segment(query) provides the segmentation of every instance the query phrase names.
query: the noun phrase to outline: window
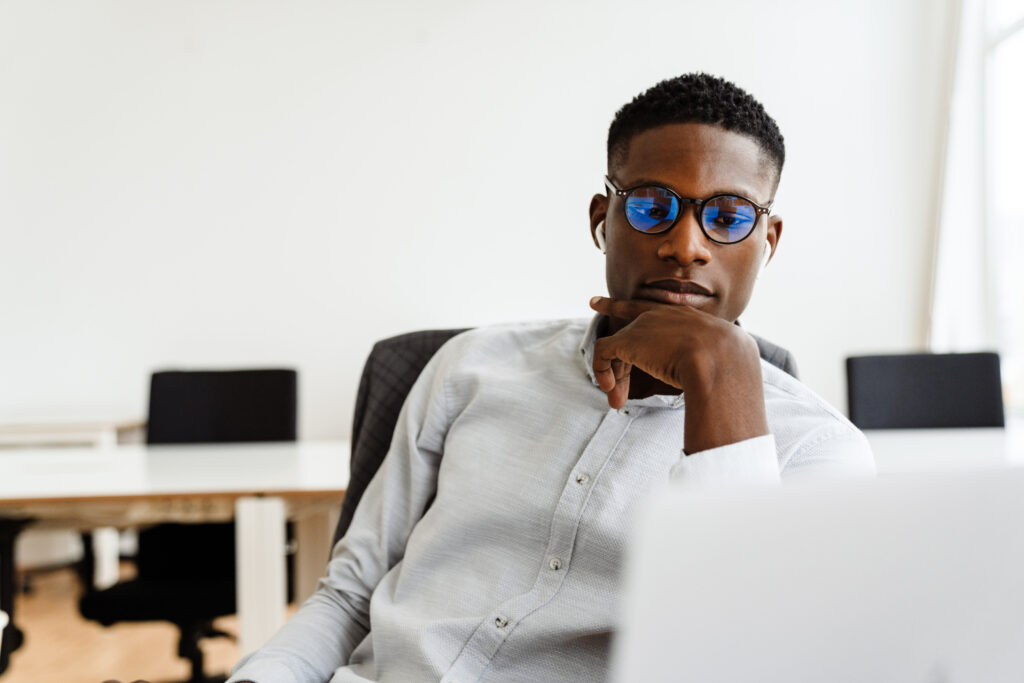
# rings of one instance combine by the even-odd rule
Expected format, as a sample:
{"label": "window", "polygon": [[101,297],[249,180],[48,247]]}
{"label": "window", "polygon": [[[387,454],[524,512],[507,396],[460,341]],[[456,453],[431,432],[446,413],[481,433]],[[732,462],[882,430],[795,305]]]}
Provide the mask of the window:
{"label": "window", "polygon": [[1024,3],[1020,0],[989,0],[987,34],[985,43],[987,111],[984,116],[986,172],[985,205],[990,208],[986,219],[990,258],[989,269],[992,315],[992,340],[1001,353],[1003,377],[1010,409],[1024,415],[1024,90],[1021,86],[1024,81]]}
{"label": "window", "polygon": [[952,82],[932,298],[930,345],[933,351],[969,351],[994,349],[1000,353],[1007,414],[1024,417],[1024,90],[1020,85],[1024,80],[1024,0],[961,0],[955,66],[950,75]]}

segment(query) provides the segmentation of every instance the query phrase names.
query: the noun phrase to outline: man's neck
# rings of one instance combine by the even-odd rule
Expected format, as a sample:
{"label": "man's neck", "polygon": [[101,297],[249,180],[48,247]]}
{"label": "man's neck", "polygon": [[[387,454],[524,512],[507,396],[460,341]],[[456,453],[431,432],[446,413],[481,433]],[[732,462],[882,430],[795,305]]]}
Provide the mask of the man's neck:
{"label": "man's neck", "polygon": [[680,389],[667,384],[655,378],[638,368],[634,367],[630,374],[629,399],[640,399],[659,394],[676,396],[680,393]]}

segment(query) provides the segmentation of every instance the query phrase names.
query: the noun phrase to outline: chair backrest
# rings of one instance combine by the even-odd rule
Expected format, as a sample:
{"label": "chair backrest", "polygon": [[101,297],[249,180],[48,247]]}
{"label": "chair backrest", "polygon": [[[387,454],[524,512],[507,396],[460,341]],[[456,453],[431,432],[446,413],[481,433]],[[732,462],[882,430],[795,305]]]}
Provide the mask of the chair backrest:
{"label": "chair backrest", "polygon": [[999,359],[996,353],[980,353],[944,354],[922,353],[849,357],[847,361],[848,403],[850,420],[861,429],[964,427],[1004,427],[1004,418]]}
{"label": "chair backrest", "polygon": [[259,369],[220,371],[165,371],[153,373],[150,384],[147,444],[272,441],[295,441],[297,432],[297,372],[289,369]]}
{"label": "chair backrest", "polygon": [[[428,361],[445,342],[467,328],[411,332],[382,340],[375,344],[364,366],[356,401],[351,439],[352,449],[349,484],[334,538],[335,544],[346,532],[361,496],[387,453],[400,410],[411,388]],[[797,377],[796,361],[790,352],[752,334],[757,342],[762,359]]]}

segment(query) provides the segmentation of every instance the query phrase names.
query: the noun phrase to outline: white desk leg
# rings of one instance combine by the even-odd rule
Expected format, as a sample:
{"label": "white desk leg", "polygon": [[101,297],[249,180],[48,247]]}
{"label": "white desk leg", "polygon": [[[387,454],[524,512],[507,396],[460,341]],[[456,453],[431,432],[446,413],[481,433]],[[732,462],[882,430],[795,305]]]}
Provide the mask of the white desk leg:
{"label": "white desk leg", "polygon": [[118,582],[119,578],[119,559],[120,555],[119,540],[119,533],[117,529],[112,527],[103,527],[92,530],[92,538],[94,562],[94,588],[101,590],[107,588]]}
{"label": "white desk leg", "polygon": [[329,558],[334,531],[340,511],[340,504],[326,508],[318,508],[309,512],[295,520],[295,530],[297,546],[295,569],[296,600],[301,604],[313,594],[320,578],[325,574],[327,562]]}
{"label": "white desk leg", "polygon": [[236,562],[237,602],[239,621],[239,648],[243,656],[262,646],[283,624],[286,604],[285,505],[283,499],[272,497],[243,497],[236,500]]}

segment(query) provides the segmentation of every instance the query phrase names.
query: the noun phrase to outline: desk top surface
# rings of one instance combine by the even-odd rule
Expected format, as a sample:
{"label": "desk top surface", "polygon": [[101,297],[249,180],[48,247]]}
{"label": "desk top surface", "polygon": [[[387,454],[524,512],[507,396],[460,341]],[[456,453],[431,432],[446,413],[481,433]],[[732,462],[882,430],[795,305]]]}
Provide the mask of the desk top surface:
{"label": "desk top surface", "polygon": [[[345,441],[164,445],[124,445],[94,448],[26,448],[0,449],[0,506],[28,502],[131,498],[139,499],[197,495],[206,496],[278,495],[297,497],[321,494],[340,494],[347,488],[349,477],[349,443]],[[866,432],[881,474],[1015,466],[1024,466],[1024,420],[1011,420],[1005,429],[870,430]]]}
{"label": "desk top surface", "polygon": [[1024,466],[1024,419],[1009,419],[1006,428],[969,428],[870,430],[864,432],[872,447],[880,474]]}
{"label": "desk top surface", "polygon": [[298,497],[322,494],[340,494],[347,488],[349,477],[349,443],[344,441],[296,442],[168,445],[124,445],[95,448],[30,448],[0,449],[0,506],[29,502],[132,498],[139,499],[197,495],[235,497],[250,495],[269,495]]}

